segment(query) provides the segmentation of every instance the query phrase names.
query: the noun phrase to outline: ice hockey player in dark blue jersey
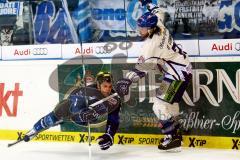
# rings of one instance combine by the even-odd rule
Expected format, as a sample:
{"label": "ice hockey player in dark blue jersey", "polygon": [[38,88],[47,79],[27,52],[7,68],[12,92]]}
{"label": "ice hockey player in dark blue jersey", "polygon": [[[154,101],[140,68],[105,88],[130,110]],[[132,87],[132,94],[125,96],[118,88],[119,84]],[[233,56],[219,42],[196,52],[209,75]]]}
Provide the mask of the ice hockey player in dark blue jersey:
{"label": "ice hockey player in dark blue jersey", "polygon": [[106,97],[115,93],[113,89],[113,79],[112,75],[108,72],[99,72],[96,77],[96,83],[85,87],[80,87],[76,89],[71,92],[67,99],[64,100],[57,104],[53,111],[48,114],[35,123],[32,129],[28,132],[26,134],[23,138],[24,141],[27,142],[34,138],[41,132],[49,128],[65,122],[67,121],[71,121],[79,125],[88,125],[88,123],[93,123],[97,121],[102,115],[107,115],[107,121],[105,133],[98,138],[98,143],[101,149],[105,150],[109,148],[113,145],[114,136],[117,131],[119,124],[119,113],[121,105],[120,99],[117,95],[100,104],[93,107],[88,107],[92,104]]}

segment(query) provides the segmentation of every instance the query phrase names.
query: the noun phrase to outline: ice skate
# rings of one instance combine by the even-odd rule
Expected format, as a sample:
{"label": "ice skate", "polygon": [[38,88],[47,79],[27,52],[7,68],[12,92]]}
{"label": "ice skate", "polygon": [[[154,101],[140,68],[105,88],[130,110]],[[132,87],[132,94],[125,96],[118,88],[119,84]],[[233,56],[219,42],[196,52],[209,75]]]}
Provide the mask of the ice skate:
{"label": "ice skate", "polygon": [[31,140],[35,137],[36,137],[38,133],[37,133],[35,129],[31,129],[31,130],[27,132],[23,138],[23,139],[25,142],[29,142]]}
{"label": "ice skate", "polygon": [[180,135],[166,135],[166,137],[165,137],[160,145],[158,145],[158,149],[172,152],[180,152],[181,150],[182,140],[182,136]]}

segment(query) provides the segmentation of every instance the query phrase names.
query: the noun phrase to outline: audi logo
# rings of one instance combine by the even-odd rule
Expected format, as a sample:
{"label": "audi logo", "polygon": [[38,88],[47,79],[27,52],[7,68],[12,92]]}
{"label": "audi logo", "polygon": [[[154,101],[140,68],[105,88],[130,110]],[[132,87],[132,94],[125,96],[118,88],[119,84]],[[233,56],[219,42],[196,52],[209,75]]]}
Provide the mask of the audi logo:
{"label": "audi logo", "polygon": [[95,49],[96,54],[110,54],[112,50],[112,47],[107,45],[103,46],[97,46]]}
{"label": "audi logo", "polygon": [[240,43],[238,41],[236,44],[235,42],[235,47],[236,51],[240,51]]}
{"label": "audi logo", "polygon": [[47,55],[48,53],[48,49],[46,48],[36,48],[32,49],[32,54],[35,55]]}

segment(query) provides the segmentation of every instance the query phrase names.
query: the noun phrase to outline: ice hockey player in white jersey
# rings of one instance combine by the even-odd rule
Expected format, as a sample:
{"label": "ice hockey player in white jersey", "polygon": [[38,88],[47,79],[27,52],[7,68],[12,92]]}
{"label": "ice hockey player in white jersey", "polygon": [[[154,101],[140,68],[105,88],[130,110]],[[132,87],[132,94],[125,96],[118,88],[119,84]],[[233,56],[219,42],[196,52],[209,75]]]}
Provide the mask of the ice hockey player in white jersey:
{"label": "ice hockey player in white jersey", "polygon": [[156,6],[150,5],[151,8],[147,8],[152,12],[147,12],[140,17],[137,22],[139,29],[140,34],[143,39],[145,39],[144,43],[140,51],[138,61],[134,69],[130,71],[126,74],[126,78],[118,80],[116,87],[116,90],[119,95],[122,96],[128,95],[130,86],[133,82],[137,82],[141,78],[143,77],[150,71],[160,72],[163,73],[163,79],[159,87],[156,91],[156,97],[153,106],[153,110],[156,116],[158,117],[161,130],[165,137],[162,142],[158,147],[161,150],[170,150],[174,149],[181,147],[182,140],[182,136],[179,131],[180,125],[178,121],[179,113],[179,103],[182,98],[183,94],[187,87],[192,77],[191,69],[191,65],[186,52],[182,51],[173,40],[168,30],[164,25],[164,12]]}

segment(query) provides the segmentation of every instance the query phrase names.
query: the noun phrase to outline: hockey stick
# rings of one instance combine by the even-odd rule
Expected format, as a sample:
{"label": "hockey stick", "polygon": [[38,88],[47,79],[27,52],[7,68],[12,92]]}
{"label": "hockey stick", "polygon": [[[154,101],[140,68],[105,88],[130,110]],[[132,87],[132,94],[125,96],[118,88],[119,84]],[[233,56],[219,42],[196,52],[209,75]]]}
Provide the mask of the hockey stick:
{"label": "hockey stick", "polygon": [[[21,138],[16,141],[12,143],[10,143],[6,146],[9,147],[13,146],[23,141],[25,140],[22,138]],[[32,135],[34,134],[30,135],[30,136],[34,136]]]}
{"label": "hockey stick", "polygon": [[[112,98],[118,95],[119,94],[115,93],[98,101],[88,106],[90,107],[87,108],[91,109],[94,109],[94,107]],[[89,121],[88,124],[88,137],[89,151],[89,160],[93,159],[90,157],[92,157],[91,146],[91,131],[90,133],[91,125]]]}
{"label": "hockey stick", "polygon": [[23,139],[20,139],[16,141],[12,143],[10,143],[6,146],[9,147],[10,147],[19,143],[23,141]]}
{"label": "hockey stick", "polygon": [[109,95],[109,96],[102,99],[90,105],[89,106],[90,109],[93,109],[93,107],[98,105],[110,99],[111,98],[112,98],[118,95],[119,94],[115,93],[111,95]]}

